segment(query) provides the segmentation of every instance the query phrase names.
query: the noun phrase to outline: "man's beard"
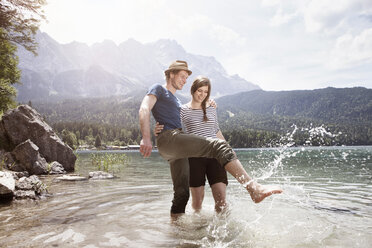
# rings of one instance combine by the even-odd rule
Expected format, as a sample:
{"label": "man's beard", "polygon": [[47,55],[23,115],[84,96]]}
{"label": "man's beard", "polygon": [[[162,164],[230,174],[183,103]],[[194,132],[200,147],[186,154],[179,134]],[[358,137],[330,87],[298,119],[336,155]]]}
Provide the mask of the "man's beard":
{"label": "man's beard", "polygon": [[178,86],[180,85],[175,82],[172,82],[172,86],[177,90],[182,90],[182,86]]}

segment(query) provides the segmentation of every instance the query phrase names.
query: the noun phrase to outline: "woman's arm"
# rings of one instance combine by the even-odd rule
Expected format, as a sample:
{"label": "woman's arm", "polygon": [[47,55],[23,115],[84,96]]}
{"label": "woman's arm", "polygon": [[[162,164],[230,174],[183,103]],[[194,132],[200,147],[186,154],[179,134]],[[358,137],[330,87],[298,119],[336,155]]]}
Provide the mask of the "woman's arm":
{"label": "woman's arm", "polygon": [[155,136],[159,136],[157,135],[160,134],[164,127],[164,125],[160,125],[159,122],[156,122],[156,124],[154,128],[154,132],[153,130]]}

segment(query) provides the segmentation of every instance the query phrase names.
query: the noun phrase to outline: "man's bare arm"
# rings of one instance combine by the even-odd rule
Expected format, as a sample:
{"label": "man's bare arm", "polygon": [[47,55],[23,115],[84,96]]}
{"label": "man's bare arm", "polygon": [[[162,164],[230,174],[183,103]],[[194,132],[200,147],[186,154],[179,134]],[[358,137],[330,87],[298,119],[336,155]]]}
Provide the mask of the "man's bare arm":
{"label": "man's bare arm", "polygon": [[149,157],[150,156],[152,151],[152,147],[150,129],[150,117],[151,111],[157,100],[157,98],[153,95],[146,95],[143,100],[140,107],[139,112],[139,116],[140,128],[142,136],[142,138],[140,144],[140,150],[141,154],[145,157]]}
{"label": "man's bare arm", "polygon": [[226,140],[223,135],[220,129],[216,134],[217,138],[224,140]]}

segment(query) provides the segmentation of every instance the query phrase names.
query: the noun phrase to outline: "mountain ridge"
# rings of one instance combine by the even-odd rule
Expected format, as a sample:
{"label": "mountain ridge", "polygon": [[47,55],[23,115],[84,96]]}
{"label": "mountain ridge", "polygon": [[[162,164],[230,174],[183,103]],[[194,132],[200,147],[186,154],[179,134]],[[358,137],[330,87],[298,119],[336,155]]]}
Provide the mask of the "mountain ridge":
{"label": "mountain ridge", "polygon": [[269,91],[257,90],[238,93],[234,95],[224,96],[216,101],[222,106],[221,110],[227,111],[228,108],[230,112],[249,112],[257,114],[265,114],[312,118],[320,120],[326,120],[336,122],[345,122],[363,120],[368,121],[372,121],[372,89],[368,89],[363,87],[341,88],[328,87],[323,89],[284,91]]}
{"label": "mountain ridge", "polygon": [[[189,79],[189,83],[197,76],[201,74],[209,77],[213,83],[215,96],[219,96],[249,90],[260,89],[260,87],[236,75],[230,76],[215,58],[187,53],[185,49],[174,40],[159,40],[155,42],[144,44],[132,39],[123,42],[118,45],[112,41],[108,40],[90,45],[78,42],[73,42],[66,44],[60,44],[47,34],[39,32],[35,37],[39,45],[37,58],[22,47],[18,47],[19,65],[22,72],[21,80],[22,84],[16,86],[18,90],[18,101],[24,101],[42,99],[49,99],[57,96],[61,98],[86,97],[106,97],[112,95],[121,95],[126,94],[133,90],[144,89],[155,83],[164,82],[164,71],[173,60],[182,59],[188,62],[193,73]],[[187,89],[180,94],[189,95]],[[93,76],[88,75],[93,72]]]}

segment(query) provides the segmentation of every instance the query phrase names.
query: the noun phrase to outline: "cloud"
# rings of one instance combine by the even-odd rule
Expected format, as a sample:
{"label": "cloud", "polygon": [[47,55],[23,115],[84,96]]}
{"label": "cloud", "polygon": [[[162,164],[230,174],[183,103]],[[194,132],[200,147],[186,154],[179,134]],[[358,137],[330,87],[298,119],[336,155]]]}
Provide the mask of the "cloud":
{"label": "cloud", "polygon": [[298,21],[296,17],[300,17],[307,32],[312,33],[321,33],[329,35],[338,35],[343,32],[353,29],[362,29],[364,26],[358,27],[354,24],[367,20],[371,24],[372,8],[372,1],[368,0],[341,0],[335,1],[313,0],[296,1],[280,0],[264,0],[262,3],[262,7],[271,8],[275,10],[269,24],[272,26],[280,26],[288,23],[292,21]]}
{"label": "cloud", "polygon": [[280,26],[284,24],[286,24],[299,15],[299,12],[290,13],[288,14],[283,12],[282,8],[279,8],[276,13],[274,17],[270,20],[270,25],[273,26]]}
{"label": "cloud", "polygon": [[189,16],[180,20],[182,33],[188,36],[191,35],[196,35],[195,37],[202,38],[200,39],[205,39],[211,43],[217,43],[221,46],[225,48],[232,46],[241,46],[246,43],[246,39],[239,34],[233,30],[225,26],[218,24],[214,22],[209,18],[207,16],[198,14],[193,15]]}
{"label": "cloud", "polygon": [[332,1],[313,0],[309,2],[306,8],[304,8],[304,19],[306,30],[309,32],[323,32],[332,34],[335,31],[341,32],[356,27],[353,25],[353,20],[362,14],[372,13],[372,6],[371,1],[363,0],[340,0],[336,2]]}
{"label": "cloud", "polygon": [[315,32],[324,31],[327,29],[331,29],[336,27],[341,24],[343,19],[347,18],[348,14],[348,10],[353,6],[352,1],[347,1],[343,0],[337,1],[337,3],[330,1],[326,1],[314,0],[310,2],[304,10],[304,19],[306,30],[309,32]]}
{"label": "cloud", "polygon": [[[319,65],[324,67],[329,70],[338,70],[354,68],[372,61],[372,1],[368,0],[352,0],[326,1],[321,0],[293,1],[275,0],[277,1],[263,1],[263,6],[274,9],[270,23],[272,27],[287,26],[292,22],[300,21],[299,27],[303,26],[303,36],[307,36],[314,41],[310,44],[315,47],[318,43],[319,52],[316,54],[308,54],[308,57],[303,57],[306,61],[312,58],[319,60]],[[321,42],[324,45],[320,46]]]}
{"label": "cloud", "polygon": [[274,7],[279,5],[283,3],[283,1],[279,0],[262,0],[262,6],[267,7]]}
{"label": "cloud", "polygon": [[330,56],[327,66],[333,69],[339,69],[346,68],[355,67],[363,63],[367,63],[372,62],[372,28],[365,30],[358,35],[354,36],[350,34],[346,34],[341,36],[337,39],[334,47],[331,51],[329,56]]}
{"label": "cloud", "polygon": [[246,39],[233,30],[221,25],[213,25],[210,30],[209,32],[212,38],[216,39],[220,44],[220,45],[225,47],[228,46],[234,46],[236,45],[241,46],[245,44],[246,43]]}

